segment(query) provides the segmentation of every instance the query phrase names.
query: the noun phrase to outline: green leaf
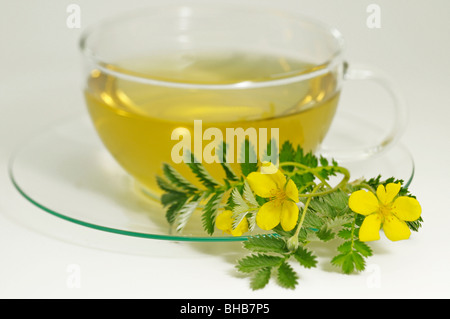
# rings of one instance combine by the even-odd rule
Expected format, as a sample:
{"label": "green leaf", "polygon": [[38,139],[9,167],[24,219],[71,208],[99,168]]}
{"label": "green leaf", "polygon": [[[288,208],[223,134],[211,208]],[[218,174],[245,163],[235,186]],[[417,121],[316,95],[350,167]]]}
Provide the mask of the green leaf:
{"label": "green leaf", "polygon": [[320,159],[319,159],[321,167],[322,166],[328,166],[328,160],[325,158],[321,156],[320,155]]}
{"label": "green leaf", "polygon": [[325,242],[326,242],[334,238],[335,236],[334,232],[331,230],[330,230],[325,224],[316,234],[319,239]]}
{"label": "green leaf", "polygon": [[289,252],[286,245],[285,241],[280,237],[272,235],[258,235],[256,236],[251,236],[248,240],[244,242],[244,248],[256,252],[271,252],[283,254]]}
{"label": "green leaf", "polygon": [[238,188],[234,188],[231,192],[231,196],[233,204],[233,211],[236,215],[241,213],[249,211],[250,208],[240,193]]}
{"label": "green leaf", "polygon": [[232,188],[230,199],[231,197],[231,205],[227,205],[232,207],[233,214],[232,219],[233,217],[233,222],[232,226],[234,230],[240,223],[244,218],[249,217],[248,222],[249,220],[249,230],[251,231],[254,229],[255,221],[253,217],[257,216],[253,216],[256,211],[256,207],[250,206],[248,204],[241,194],[238,187]]}
{"label": "green leaf", "polygon": [[164,178],[159,176],[156,176],[156,180],[159,187],[161,189],[166,192],[177,192],[181,193],[184,191],[174,185]]}
{"label": "green leaf", "polygon": [[194,211],[196,210],[199,205],[201,198],[201,197],[196,195],[189,199],[191,200],[185,202],[179,210],[176,216],[175,222],[176,226],[176,230],[177,232],[181,232],[184,228],[189,220]]}
{"label": "green leaf", "polygon": [[166,163],[164,163],[163,166],[163,172],[166,177],[170,182],[184,191],[191,192],[197,191],[199,189],[196,187],[173,168],[173,167]]}
{"label": "green leaf", "polygon": [[315,178],[313,174],[309,172],[301,172],[303,173],[296,172],[295,174],[290,177],[296,185],[299,190],[303,189],[302,193],[305,193],[312,190],[314,183]]}
{"label": "green leaf", "polygon": [[365,268],[365,261],[363,257],[357,252],[353,252],[352,254],[352,258],[354,266],[356,270],[357,271],[363,271]]}
{"label": "green leaf", "polygon": [[325,216],[328,218],[332,219],[346,215],[350,212],[348,205],[348,194],[341,190],[336,191],[331,193],[324,196],[318,197],[311,201],[310,205],[310,209],[316,212],[321,215]]}
{"label": "green leaf", "polygon": [[298,276],[291,266],[286,262],[284,262],[278,267],[277,272],[277,276],[278,282],[282,287],[290,289],[294,289],[298,283]]}
{"label": "green leaf", "polygon": [[238,265],[236,266],[239,271],[247,273],[262,269],[262,268],[278,266],[282,263],[284,259],[282,257],[274,256],[263,254],[253,254],[238,261]]}
{"label": "green leaf", "polygon": [[422,217],[418,217],[420,218],[414,221],[406,221],[407,226],[409,227],[411,231],[419,232],[418,231],[419,229],[422,225],[423,221]]}
{"label": "green leaf", "polygon": [[352,236],[351,230],[347,229],[343,229],[338,232],[338,236],[343,239],[350,239]]}
{"label": "green leaf", "polygon": [[245,180],[244,185],[243,194],[243,198],[251,205],[255,207],[258,207],[259,205],[247,181],[248,180]]}
{"label": "green leaf", "polygon": [[215,219],[217,212],[221,205],[225,192],[224,190],[219,190],[211,196],[205,205],[202,215],[202,219],[203,227],[208,234],[213,235],[215,228]]}
{"label": "green leaf", "polygon": [[251,280],[250,285],[253,290],[256,290],[264,288],[268,283],[270,279],[271,275],[271,267],[267,267],[260,270],[255,273]]}
{"label": "green leaf", "polygon": [[[286,162],[290,162],[294,161],[295,157],[295,153],[294,149],[292,145],[289,141],[285,141],[282,145],[280,150],[279,159],[280,163]],[[282,168],[286,171],[291,172],[294,170],[294,166],[285,166]]]}
{"label": "green leaf", "polygon": [[250,140],[245,140],[243,144],[242,145],[241,157],[239,161],[240,163],[242,174],[247,177],[250,173],[255,172],[258,170],[258,164],[255,150],[253,146],[249,141]]}
{"label": "green leaf", "polygon": [[167,208],[165,217],[169,224],[172,225],[174,224],[178,214],[181,209],[188,199],[187,197],[180,197]]}
{"label": "green leaf", "polygon": [[345,254],[346,253],[350,253],[352,250],[352,241],[346,241],[337,248],[338,251]]}
{"label": "green leaf", "polygon": [[311,268],[316,267],[317,263],[316,256],[313,255],[312,252],[308,251],[306,248],[302,247],[298,247],[298,249],[294,252],[293,256],[300,264],[301,265],[306,268]]}
{"label": "green leaf", "polygon": [[170,192],[163,193],[160,198],[161,204],[165,207],[169,206],[175,203],[176,202],[178,202],[187,198],[186,194],[181,192],[175,191],[168,191]]}
{"label": "green leaf", "polygon": [[351,253],[346,253],[344,254],[340,254],[336,256],[331,260],[331,264],[336,265],[334,266],[339,266],[344,274],[349,274],[353,272],[354,270],[353,260],[352,255]]}
{"label": "green leaf", "polygon": [[235,173],[227,161],[227,154],[228,146],[229,145],[224,142],[218,145],[217,153],[219,157],[219,161],[226,174],[226,178],[231,181],[237,181],[238,179],[237,175]]}
{"label": "green leaf", "polygon": [[350,274],[354,272],[355,270],[358,271],[363,271],[365,268],[365,262],[363,257],[358,252],[354,251],[351,251],[347,253],[343,253],[336,256],[331,260],[331,264],[341,267],[343,273],[346,274]]}
{"label": "green leaf", "polygon": [[307,166],[311,168],[316,168],[318,165],[318,160],[316,156],[311,152],[309,152],[305,154],[303,149],[299,146],[298,145],[296,152],[295,151],[294,161],[298,163],[300,163]]}
{"label": "green leaf", "polygon": [[204,167],[202,164],[197,162],[193,153],[190,153],[190,162],[186,163],[191,170],[196,176],[203,185],[207,188],[213,188],[219,185],[219,184],[209,173]]}
{"label": "green leaf", "polygon": [[[267,145],[267,147],[262,156],[262,161],[265,162],[271,162],[272,164],[277,165],[279,160],[279,155],[277,147],[278,147],[277,142],[275,138],[272,138]],[[270,156],[269,154],[270,152]]]}
{"label": "green leaf", "polygon": [[372,256],[373,254],[372,249],[365,243],[358,240],[354,241],[354,247],[362,256],[367,257]]}

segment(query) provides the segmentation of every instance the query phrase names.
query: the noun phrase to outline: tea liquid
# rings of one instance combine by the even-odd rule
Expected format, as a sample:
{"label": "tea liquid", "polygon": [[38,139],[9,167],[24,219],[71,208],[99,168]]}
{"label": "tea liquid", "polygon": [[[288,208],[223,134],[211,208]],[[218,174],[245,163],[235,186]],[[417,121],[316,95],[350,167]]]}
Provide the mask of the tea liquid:
{"label": "tea liquid", "polygon": [[[88,79],[85,95],[92,120],[103,143],[120,165],[132,175],[138,183],[157,195],[159,191],[154,176],[162,174],[161,166],[163,162],[169,163],[185,176],[192,176],[185,164],[173,164],[171,153],[173,146],[179,142],[170,139],[174,129],[190,130],[192,138],[194,120],[203,120],[203,131],[209,127],[219,128],[225,138],[225,128],[268,128],[279,128],[279,143],[289,140],[293,145],[300,145],[307,151],[315,149],[324,138],[334,116],[339,96],[335,74],[330,73],[308,80],[267,87],[226,89],[182,88],[174,86],[154,85],[117,77],[94,69]],[[107,67],[126,73],[173,83],[221,84],[241,83],[246,81],[257,82],[286,78],[300,72],[310,72],[314,65],[280,56],[241,52],[227,53],[203,53],[176,55],[164,55],[126,61]],[[223,174],[220,164],[204,164],[209,172],[221,181]],[[235,170],[239,169],[239,165],[234,165]]]}

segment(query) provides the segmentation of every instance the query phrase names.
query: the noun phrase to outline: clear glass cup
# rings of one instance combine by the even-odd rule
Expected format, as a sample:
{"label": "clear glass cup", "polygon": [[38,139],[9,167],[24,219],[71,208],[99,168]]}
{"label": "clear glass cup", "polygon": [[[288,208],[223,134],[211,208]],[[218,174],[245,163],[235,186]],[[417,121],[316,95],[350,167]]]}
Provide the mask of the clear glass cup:
{"label": "clear glass cup", "polygon": [[[201,141],[200,152],[194,150],[201,160],[213,136],[203,134],[209,129],[225,138],[228,129],[242,128],[246,132],[250,129],[278,129],[279,146],[287,140],[306,149],[339,160],[368,158],[395,144],[404,129],[406,117],[405,106],[386,76],[372,68],[355,68],[344,60],[344,40],[339,31],[311,18],[280,10],[232,4],[213,4],[189,2],[151,7],[104,21],[86,30],[81,38],[80,45],[84,63],[85,94],[90,116],[98,134],[106,147],[121,166],[150,194],[159,195],[155,177],[161,174],[162,163],[169,162],[183,175],[190,175],[189,168],[173,158],[181,149],[174,153],[174,147],[189,137],[191,149],[195,149],[195,143]],[[342,89],[346,80],[369,80],[382,85],[392,97],[395,106],[393,110],[394,123],[376,143],[360,149],[326,149],[321,145],[333,121]],[[205,165],[213,176],[220,178],[219,164],[206,161]],[[239,147],[238,142],[232,148],[237,155]],[[200,132],[195,124],[201,122]],[[235,159],[235,168],[240,169]]]}

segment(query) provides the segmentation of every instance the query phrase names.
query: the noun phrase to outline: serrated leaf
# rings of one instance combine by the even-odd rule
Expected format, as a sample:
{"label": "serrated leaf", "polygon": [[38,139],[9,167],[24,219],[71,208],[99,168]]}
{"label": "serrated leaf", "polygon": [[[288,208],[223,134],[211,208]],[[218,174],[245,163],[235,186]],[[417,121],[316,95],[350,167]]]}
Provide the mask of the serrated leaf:
{"label": "serrated leaf", "polygon": [[189,153],[190,157],[190,162],[186,163],[187,165],[202,184],[207,188],[213,188],[219,185],[219,184],[209,173],[202,164],[197,162],[193,153]]}
{"label": "serrated leaf", "polygon": [[182,232],[182,231],[186,225],[190,218],[193,213],[197,208],[199,206],[200,200],[199,196],[193,196],[189,201],[185,202],[177,214],[175,219],[176,231],[178,232]]}
{"label": "serrated leaf", "polygon": [[365,268],[365,261],[363,257],[357,252],[353,252],[352,254],[352,258],[354,266],[354,267],[356,270],[357,271],[363,271]]}
{"label": "serrated leaf", "polygon": [[237,181],[238,179],[237,175],[235,173],[232,168],[227,162],[227,155],[228,145],[224,142],[220,144],[219,143],[216,154],[218,154],[219,160],[228,180],[233,181]]}
{"label": "serrated leaf", "polygon": [[316,267],[317,263],[316,256],[313,255],[312,252],[308,251],[306,248],[302,247],[298,247],[293,256],[303,267],[307,268],[311,268]]}
{"label": "serrated leaf", "polygon": [[310,202],[310,209],[313,210],[321,215],[325,216],[330,219],[333,219],[345,216],[347,216],[349,212],[348,203],[348,194],[340,190],[338,190],[327,195],[316,198]]}
{"label": "serrated leaf", "polygon": [[262,268],[279,266],[282,263],[283,259],[282,257],[274,256],[263,254],[253,254],[238,261],[238,265],[236,266],[239,271],[247,273],[262,269]]}
{"label": "serrated leaf", "polygon": [[354,241],[354,247],[359,253],[365,257],[368,257],[373,255],[372,249],[365,243],[358,240]]}
{"label": "serrated leaf", "polygon": [[163,172],[165,176],[170,182],[184,191],[190,192],[199,190],[199,189],[186,179],[179,173],[173,167],[166,163],[164,163],[163,166]]}
{"label": "serrated leaf", "polygon": [[303,173],[296,172],[295,174],[290,177],[296,185],[299,190],[303,188],[303,193],[310,191],[313,187],[315,178],[313,174],[309,172]]}
{"label": "serrated leaf", "polygon": [[347,253],[343,254],[339,254],[332,258],[331,263],[332,264],[336,266],[342,266],[346,259],[348,255]]}
{"label": "serrated leaf", "polygon": [[319,158],[320,164],[322,166],[328,166],[328,160],[322,156],[320,156],[320,160]]}
{"label": "serrated leaf", "polygon": [[270,279],[271,275],[271,269],[272,268],[268,267],[260,270],[255,273],[251,280],[250,285],[253,290],[256,290],[264,288],[268,283]]}
{"label": "serrated leaf", "polygon": [[[279,153],[278,149],[277,140],[274,138],[272,138],[267,145],[266,149],[263,154],[262,157],[262,162],[270,162],[275,165],[277,165],[279,160]],[[270,151],[270,156],[269,153],[269,149]]]}
{"label": "serrated leaf", "polygon": [[350,239],[352,236],[352,234],[350,230],[346,229],[343,229],[338,232],[338,236],[343,239]]}
{"label": "serrated leaf", "polygon": [[278,267],[277,272],[277,276],[278,282],[282,287],[290,289],[294,289],[296,286],[298,282],[298,276],[291,266],[286,262],[284,262]]}
{"label": "serrated leaf", "polygon": [[213,235],[215,228],[215,218],[218,210],[221,206],[222,202],[225,192],[223,190],[219,190],[210,197],[205,205],[202,215],[202,219],[203,227],[208,234]]}
{"label": "serrated leaf", "polygon": [[233,222],[232,228],[234,229],[239,225],[242,220],[248,216],[249,226],[249,230],[251,231],[255,228],[256,207],[249,206],[242,196],[238,188],[237,187],[232,190],[231,195],[232,200]]}
{"label": "serrated leaf", "polygon": [[180,201],[180,199],[185,199],[186,197],[185,193],[177,192],[169,191],[171,192],[167,192],[161,195],[160,200],[162,205],[165,207],[169,206],[174,203]]}
{"label": "serrated leaf", "polygon": [[295,154],[294,159],[295,162],[300,163],[307,166],[311,168],[314,168],[318,166],[318,160],[316,156],[310,152],[309,152],[305,154],[303,149],[299,146],[298,146]]}
{"label": "serrated leaf", "polygon": [[241,152],[239,162],[241,167],[241,171],[244,176],[248,176],[250,173],[255,172],[258,170],[258,164],[255,150],[253,146],[248,140],[245,140],[241,147]]}
{"label": "serrated leaf", "polygon": [[335,236],[334,232],[332,230],[328,229],[326,225],[325,225],[316,233],[317,237],[322,241],[326,242],[334,238]]}
{"label": "serrated leaf", "polygon": [[283,254],[289,252],[286,245],[285,241],[280,237],[271,235],[259,235],[255,236],[251,236],[248,240],[244,242],[244,248],[245,248],[254,252],[271,252]]}
{"label": "serrated leaf", "polygon": [[160,189],[166,192],[182,192],[182,190],[171,183],[167,180],[159,176],[157,176],[156,179],[158,185]]}
{"label": "serrated leaf", "polygon": [[348,253],[346,253],[340,254],[334,257],[331,261],[333,265],[341,267],[343,273],[346,274],[350,274],[354,272],[355,270],[357,271],[361,271],[365,269],[365,263],[364,259],[358,252],[352,251]]}
{"label": "serrated leaf", "polygon": [[256,219],[257,211],[252,211],[247,215],[248,225],[249,231],[252,232],[256,226]]}
{"label": "serrated leaf", "polygon": [[187,197],[182,197],[184,198],[180,198],[169,206],[168,207],[165,215],[166,219],[170,225],[173,225],[174,224],[178,214],[181,209],[188,199]]}
{"label": "serrated leaf", "polygon": [[243,212],[245,212],[249,210],[249,207],[240,193],[238,188],[234,188],[231,193],[231,197],[233,202],[233,211],[237,214]]}
{"label": "serrated leaf", "polygon": [[[294,161],[295,157],[295,151],[290,141],[285,141],[282,145],[280,150],[279,159],[280,163],[286,162],[290,162]],[[294,166],[285,166],[282,168],[286,171],[290,172],[294,170]]]}
{"label": "serrated leaf", "polygon": [[249,204],[253,206],[258,207],[259,205],[248,183],[245,179],[243,193],[243,197]]}
{"label": "serrated leaf", "polygon": [[337,248],[338,251],[345,254],[346,253],[350,253],[352,250],[352,242],[350,241],[346,241]]}
{"label": "serrated leaf", "polygon": [[351,253],[346,253],[344,254],[340,254],[336,256],[331,260],[331,264],[336,265],[334,266],[339,266],[344,274],[349,274],[353,272],[354,271],[354,267],[352,255]]}

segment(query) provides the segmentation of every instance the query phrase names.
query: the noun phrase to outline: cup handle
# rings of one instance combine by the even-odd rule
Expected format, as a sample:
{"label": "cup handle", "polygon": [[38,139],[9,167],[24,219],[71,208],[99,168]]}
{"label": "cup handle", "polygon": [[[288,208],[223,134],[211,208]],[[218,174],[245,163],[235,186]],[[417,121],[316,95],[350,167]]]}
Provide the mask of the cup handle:
{"label": "cup handle", "polygon": [[381,86],[389,95],[393,102],[393,123],[389,130],[378,143],[357,149],[331,149],[321,146],[319,149],[319,154],[325,157],[332,158],[339,162],[346,161],[354,161],[363,160],[386,151],[387,149],[396,144],[406,128],[408,113],[405,103],[395,86],[386,74],[382,71],[371,66],[355,65],[350,66],[344,61],[344,81],[355,81],[368,80]]}

